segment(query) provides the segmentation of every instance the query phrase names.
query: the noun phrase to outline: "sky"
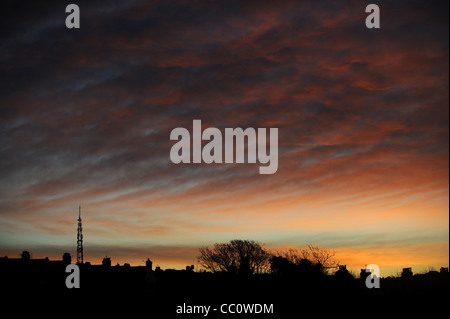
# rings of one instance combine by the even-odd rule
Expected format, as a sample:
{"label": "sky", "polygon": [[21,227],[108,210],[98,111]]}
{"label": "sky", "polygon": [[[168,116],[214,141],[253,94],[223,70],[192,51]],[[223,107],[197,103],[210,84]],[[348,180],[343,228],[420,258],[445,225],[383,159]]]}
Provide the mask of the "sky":
{"label": "sky", "polygon": [[[0,256],[18,257],[23,250],[31,251],[33,258],[59,259],[66,250],[76,259],[76,233],[79,204],[83,218],[84,260],[99,264],[104,256],[110,256],[113,263],[143,265],[147,258],[163,268],[182,268],[195,263],[199,247],[236,239],[258,240],[269,249],[301,248],[311,244],[336,251],[336,259],[356,273],[367,264],[379,264],[381,276],[398,274],[404,266],[417,272],[449,265],[449,42],[448,1],[158,1],[126,1],[113,4],[109,1],[78,1],[81,17],[79,30],[65,28],[65,3],[58,1],[7,2],[2,6],[0,24]],[[170,159],[172,129],[182,126],[191,131],[194,118],[202,121],[202,128],[278,128],[278,171],[273,175],[260,175],[257,164],[173,164]],[[381,7],[381,29],[367,29],[365,5],[374,2]]]}

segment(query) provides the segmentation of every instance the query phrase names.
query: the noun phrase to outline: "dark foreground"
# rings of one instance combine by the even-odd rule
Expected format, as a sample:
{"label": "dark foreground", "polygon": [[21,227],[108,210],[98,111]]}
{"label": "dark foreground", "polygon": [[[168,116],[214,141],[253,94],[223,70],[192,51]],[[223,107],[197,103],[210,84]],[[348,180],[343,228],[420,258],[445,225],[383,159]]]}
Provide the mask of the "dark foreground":
{"label": "dark foreground", "polygon": [[[381,279],[380,289],[367,289],[363,281],[348,274],[331,276],[327,275],[295,273],[281,275],[269,274],[246,276],[223,274],[199,273],[191,271],[152,271],[149,267],[100,266],[80,265],[80,288],[67,289],[65,282],[68,275],[65,271],[66,265],[61,262],[50,262],[38,264],[29,263],[0,263],[1,292],[3,297],[2,303],[6,308],[12,302],[22,304],[21,312],[43,312],[52,317],[56,309],[63,309],[74,314],[78,312],[117,317],[121,311],[126,311],[126,317],[134,317],[135,313],[144,318],[290,318],[313,317],[321,318],[333,315],[345,315],[351,317],[363,317],[370,315],[390,316],[413,314],[420,309],[426,311],[427,317],[432,317],[447,306],[450,295],[448,273],[431,272],[406,278],[389,278]],[[205,312],[200,313],[200,306],[209,308],[208,316]],[[241,312],[233,314],[229,312]]]}

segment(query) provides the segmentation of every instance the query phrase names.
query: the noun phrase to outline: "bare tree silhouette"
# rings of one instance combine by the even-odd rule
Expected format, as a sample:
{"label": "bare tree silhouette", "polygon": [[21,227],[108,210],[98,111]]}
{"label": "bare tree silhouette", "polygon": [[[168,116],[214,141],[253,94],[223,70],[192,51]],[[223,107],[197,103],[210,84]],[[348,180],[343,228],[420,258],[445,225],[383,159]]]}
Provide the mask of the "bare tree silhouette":
{"label": "bare tree silhouette", "polygon": [[312,245],[308,245],[308,248],[301,250],[302,258],[310,260],[314,264],[320,264],[324,269],[331,268],[335,268],[339,266],[339,262],[333,259],[336,254],[335,250],[330,250],[322,248]]}
{"label": "bare tree silhouette", "polygon": [[242,275],[252,274],[258,272],[268,269],[269,265],[270,254],[267,250],[263,248],[261,244],[255,241],[247,240],[233,240],[228,243],[215,243],[213,249],[205,246],[200,248],[199,251],[198,261],[201,266],[213,272],[225,271],[232,273],[238,273]]}
{"label": "bare tree silhouette", "polygon": [[307,248],[301,249],[289,249],[285,251],[279,252],[275,254],[284,258],[290,262],[295,265],[301,265],[306,260],[310,261],[314,265],[320,265],[324,270],[332,268],[336,268],[339,266],[339,262],[334,259],[336,252],[333,250],[322,248],[316,245],[308,245]]}

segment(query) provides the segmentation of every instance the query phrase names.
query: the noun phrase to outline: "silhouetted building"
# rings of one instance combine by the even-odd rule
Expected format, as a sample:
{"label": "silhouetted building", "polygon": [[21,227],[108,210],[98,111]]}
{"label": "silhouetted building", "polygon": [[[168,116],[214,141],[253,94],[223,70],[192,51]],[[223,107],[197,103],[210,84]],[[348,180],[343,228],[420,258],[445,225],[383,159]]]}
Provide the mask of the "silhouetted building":
{"label": "silhouetted building", "polygon": [[111,258],[109,257],[104,257],[102,261],[102,265],[108,267],[112,266],[111,265]]}
{"label": "silhouetted building", "polygon": [[70,253],[66,252],[65,254],[64,252],[62,259],[64,264],[66,265],[71,264],[71,257]]}
{"label": "silhouetted building", "polygon": [[30,252],[26,251],[23,251],[21,255],[21,259],[24,260],[29,260],[31,259],[31,255]]}
{"label": "silhouetted building", "polygon": [[401,276],[403,278],[411,278],[413,275],[412,268],[410,267],[406,268],[403,268]]}
{"label": "silhouetted building", "polygon": [[193,272],[194,269],[194,265],[190,265],[192,266],[186,266],[186,271],[189,272]]}
{"label": "silhouetted building", "polygon": [[360,275],[360,279],[363,280],[365,280],[370,274],[370,272],[366,272],[366,271],[365,267],[364,269],[361,269]]}
{"label": "silhouetted building", "polygon": [[152,268],[152,261],[148,258],[147,257],[146,263],[146,267],[149,268],[150,271],[154,270]]}
{"label": "silhouetted building", "polygon": [[339,265],[339,269],[335,272],[335,277],[345,279],[353,278],[349,271],[347,270],[346,265]]}
{"label": "silhouetted building", "polygon": [[449,272],[449,268],[447,267],[441,267],[440,269],[440,273],[443,274],[448,274]]}

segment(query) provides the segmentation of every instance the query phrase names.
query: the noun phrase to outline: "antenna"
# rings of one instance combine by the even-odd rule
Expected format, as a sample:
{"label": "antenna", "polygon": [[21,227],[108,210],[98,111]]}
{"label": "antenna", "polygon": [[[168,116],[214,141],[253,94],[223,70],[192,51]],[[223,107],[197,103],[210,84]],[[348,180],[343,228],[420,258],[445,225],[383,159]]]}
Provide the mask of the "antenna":
{"label": "antenna", "polygon": [[82,229],[81,210],[81,206],[79,206],[79,216],[78,220],[77,237],[77,264],[83,264],[83,240]]}

